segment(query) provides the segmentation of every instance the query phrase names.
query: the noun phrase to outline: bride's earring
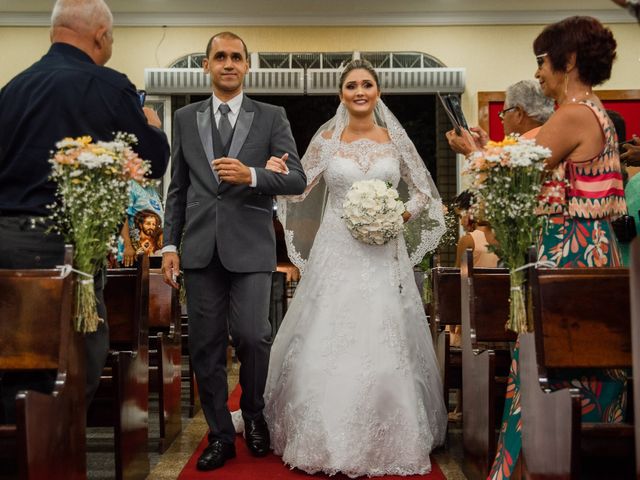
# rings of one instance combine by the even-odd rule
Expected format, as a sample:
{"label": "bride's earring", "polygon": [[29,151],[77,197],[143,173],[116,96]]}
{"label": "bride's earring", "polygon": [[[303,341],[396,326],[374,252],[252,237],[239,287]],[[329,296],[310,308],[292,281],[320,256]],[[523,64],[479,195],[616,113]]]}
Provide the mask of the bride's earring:
{"label": "bride's earring", "polygon": [[564,92],[565,98],[567,97],[568,93],[568,72],[565,73],[564,84]]}

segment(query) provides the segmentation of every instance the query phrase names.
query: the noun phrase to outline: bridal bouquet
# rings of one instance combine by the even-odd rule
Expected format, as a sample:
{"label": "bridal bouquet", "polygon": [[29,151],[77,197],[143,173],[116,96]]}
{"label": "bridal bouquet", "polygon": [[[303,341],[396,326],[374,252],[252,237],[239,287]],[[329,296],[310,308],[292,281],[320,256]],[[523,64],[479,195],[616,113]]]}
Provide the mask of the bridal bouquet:
{"label": "bridal bouquet", "polygon": [[50,207],[55,230],[63,235],[66,241],[74,245],[74,268],[81,277],[76,290],[74,320],[76,330],[80,332],[94,332],[101,320],[97,315],[93,276],[104,266],[107,253],[111,250],[117,229],[123,218],[129,201],[128,184],[130,179],[141,181],[149,170],[149,163],[140,159],[130,146],[138,142],[134,135],[118,133],[112,142],[93,142],[92,137],[66,138],[57,143],[49,161],[52,165],[51,179],[57,184],[56,196],[59,201]]}
{"label": "bridal bouquet", "polygon": [[363,180],[354,183],[349,190],[343,203],[343,216],[353,237],[362,242],[373,245],[382,245],[397,237],[403,226],[402,214],[405,210],[404,204],[399,199],[399,194],[395,188],[381,180]]}
{"label": "bridal bouquet", "polygon": [[471,154],[467,159],[466,172],[472,175],[472,189],[476,195],[476,205],[494,229],[499,246],[490,248],[502,259],[509,270],[511,280],[510,313],[506,328],[518,332],[526,332],[528,328],[523,286],[526,278],[524,268],[527,250],[534,240],[535,231],[539,224],[539,218],[535,212],[540,192],[545,159],[551,155],[551,150],[536,144],[535,140],[516,137],[506,137],[502,142],[489,142],[483,151]]}

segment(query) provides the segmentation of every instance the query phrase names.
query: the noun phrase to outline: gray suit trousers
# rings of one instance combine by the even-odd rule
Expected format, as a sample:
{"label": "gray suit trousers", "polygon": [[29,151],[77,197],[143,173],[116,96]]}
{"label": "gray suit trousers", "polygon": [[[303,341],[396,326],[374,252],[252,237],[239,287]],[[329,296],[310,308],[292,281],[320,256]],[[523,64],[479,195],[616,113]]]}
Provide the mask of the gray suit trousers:
{"label": "gray suit trousers", "polygon": [[198,385],[203,410],[210,429],[209,440],[221,440],[226,443],[234,443],[235,432],[227,405],[228,389],[226,363],[226,353],[230,333],[240,364],[240,383],[242,390],[240,405],[245,419],[255,419],[261,416],[264,405],[263,394],[266,381],[271,343],[271,328],[268,317],[272,272],[236,273],[228,271],[221,262],[216,248],[211,263],[203,269],[184,269],[189,321],[189,350]]}

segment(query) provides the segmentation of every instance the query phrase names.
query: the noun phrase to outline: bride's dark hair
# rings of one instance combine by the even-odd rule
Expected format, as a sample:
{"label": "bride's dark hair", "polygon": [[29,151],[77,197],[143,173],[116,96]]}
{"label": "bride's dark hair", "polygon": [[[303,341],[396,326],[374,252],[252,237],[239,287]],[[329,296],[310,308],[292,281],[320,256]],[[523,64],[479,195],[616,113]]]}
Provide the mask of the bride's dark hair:
{"label": "bride's dark hair", "polygon": [[379,79],[377,73],[374,68],[372,64],[368,61],[363,59],[354,59],[349,62],[345,67],[341,75],[340,79],[339,88],[341,92],[345,80],[347,76],[351,71],[361,69],[365,70],[371,74],[378,88],[380,87]]}

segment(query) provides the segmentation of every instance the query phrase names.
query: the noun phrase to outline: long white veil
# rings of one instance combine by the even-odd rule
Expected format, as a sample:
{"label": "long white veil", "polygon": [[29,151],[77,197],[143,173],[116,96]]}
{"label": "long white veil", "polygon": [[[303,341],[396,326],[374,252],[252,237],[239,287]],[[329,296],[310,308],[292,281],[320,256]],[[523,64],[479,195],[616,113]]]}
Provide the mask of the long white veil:
{"label": "long white veil", "polygon": [[[342,133],[348,122],[348,113],[346,107],[341,103],[334,117],[320,127],[312,139],[302,160],[308,183],[305,192],[298,196],[278,196],[278,217],[283,226],[289,259],[303,272],[322,218],[327,199],[327,191],[322,175],[328,163],[338,150]],[[380,98],[374,111],[375,123],[387,129],[391,140],[401,154],[401,180],[398,190],[399,194],[411,216],[410,220],[405,224],[403,233],[412,265],[419,263],[427,252],[435,249],[445,231],[445,223],[441,198],[433,181],[423,161],[406,132],[397,119]]]}

